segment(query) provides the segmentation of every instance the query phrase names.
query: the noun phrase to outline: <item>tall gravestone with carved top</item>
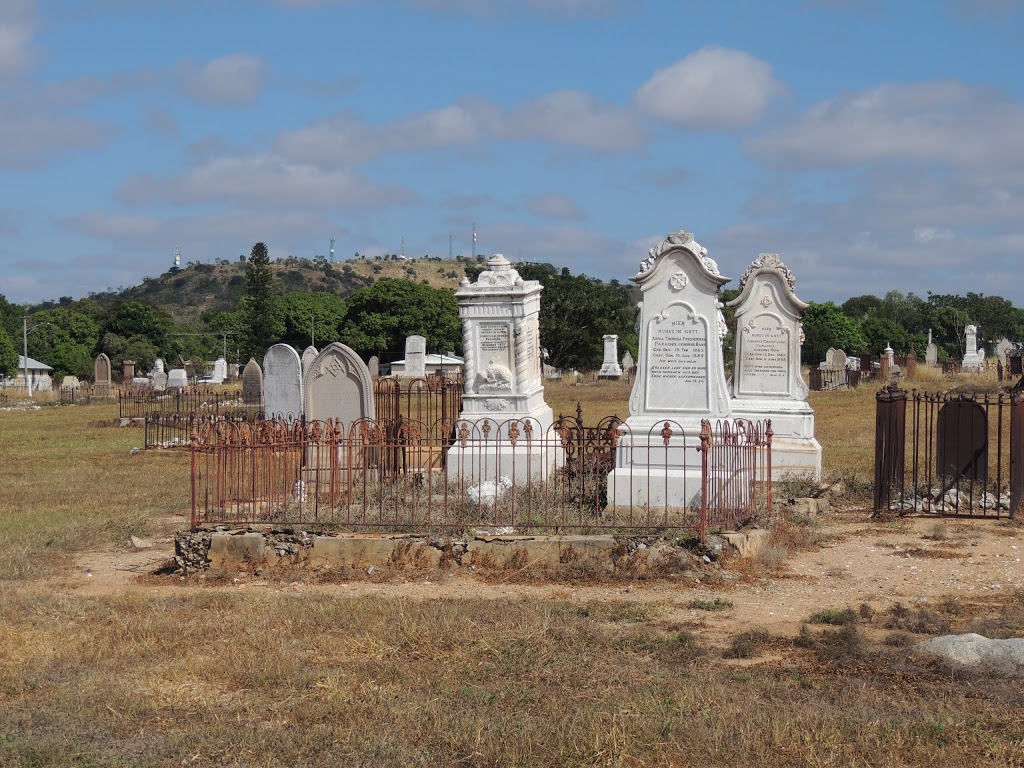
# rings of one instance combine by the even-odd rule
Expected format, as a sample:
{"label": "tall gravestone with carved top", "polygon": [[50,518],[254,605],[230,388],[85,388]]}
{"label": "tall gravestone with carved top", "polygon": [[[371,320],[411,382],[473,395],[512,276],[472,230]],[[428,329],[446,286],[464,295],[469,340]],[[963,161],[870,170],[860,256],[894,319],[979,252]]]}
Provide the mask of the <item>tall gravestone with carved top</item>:
{"label": "tall gravestone with carved top", "polygon": [[[802,314],[808,305],[795,295],[795,278],[777,254],[761,254],[749,267],[740,280],[740,295],[727,305],[735,310],[736,326],[733,386],[733,417],[756,421],[771,420],[773,433],[772,454],[772,470],[776,479],[788,474],[798,474],[821,479],[822,448],[815,436],[814,412],[807,400],[807,388],[801,375]],[[845,366],[845,354],[836,349],[832,362]]]}
{"label": "tall gravestone with carved top", "polygon": [[249,408],[262,409],[263,405],[263,373],[261,368],[254,358],[250,358],[249,362],[245,365],[242,375],[242,395],[243,405]]}
{"label": "tall gravestone with carved top", "polygon": [[465,388],[457,430],[462,430],[462,439],[457,439],[448,454],[448,476],[472,480],[496,480],[504,476],[521,479],[543,477],[562,459],[560,444],[550,432],[554,414],[544,399],[539,331],[539,315],[542,286],[537,280],[524,281],[503,255],[495,254],[473,284],[465,277],[456,293],[463,333]]}
{"label": "tall gravestone with carved top", "polygon": [[373,384],[368,368],[350,347],[335,341],[323,349],[310,365],[305,375],[304,390],[304,410],[307,420],[339,420],[347,429],[359,419],[375,419],[375,406]]}
{"label": "tall gravestone with carved top", "polygon": [[104,352],[95,358],[94,369],[94,397],[99,398],[110,398],[114,397],[115,392],[112,381],[111,370],[111,364],[109,358]]}
{"label": "tall gravestone with carved top", "polygon": [[967,325],[965,329],[965,354],[963,359],[961,369],[967,371],[976,371],[980,370],[981,364],[981,358],[978,353],[977,344],[977,329],[975,325]]}
{"label": "tall gravestone with carved top", "polygon": [[299,419],[303,414],[303,375],[300,357],[294,348],[287,344],[275,344],[270,347],[264,357],[263,372],[264,409],[267,417],[279,417],[287,419]]}
{"label": "tall gravestone with carved top", "polygon": [[615,468],[609,476],[609,492],[615,504],[657,508],[687,506],[699,496],[701,485],[701,461],[699,437],[702,419],[723,419],[731,416],[731,405],[725,374],[721,343],[726,331],[719,295],[721,286],[729,281],[690,233],[680,231],[667,237],[651,251],[631,280],[639,285],[642,295],[639,320],[639,352],[636,375],[629,400],[629,416],[622,428]]}

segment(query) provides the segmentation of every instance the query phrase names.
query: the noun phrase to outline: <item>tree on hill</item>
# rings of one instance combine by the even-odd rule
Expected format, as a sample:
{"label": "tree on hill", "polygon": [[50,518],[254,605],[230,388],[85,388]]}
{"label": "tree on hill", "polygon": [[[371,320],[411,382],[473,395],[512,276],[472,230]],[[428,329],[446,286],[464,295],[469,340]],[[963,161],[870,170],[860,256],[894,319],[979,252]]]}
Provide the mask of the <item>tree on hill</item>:
{"label": "tree on hill", "polygon": [[860,354],[867,351],[867,343],[859,323],[847,315],[833,302],[817,303],[811,302],[803,314],[802,321],[805,337],[802,352],[802,360],[813,367],[823,360],[830,347],[844,350],[848,354]]}
{"label": "tree on hill", "polygon": [[276,311],[273,270],[270,264],[268,249],[264,243],[258,242],[253,247],[247,264],[245,292],[240,304],[245,321],[245,336],[242,340],[243,359],[251,356],[261,360],[266,349],[279,340],[284,331],[284,325]]}
{"label": "tree on hill", "polygon": [[277,297],[276,306],[284,325],[284,330],[281,340],[295,346],[300,350],[311,343],[311,338],[321,347],[338,339],[338,329],[346,311],[345,302],[335,295],[327,292],[296,292]]}
{"label": "tree on hill", "polygon": [[0,327],[0,376],[10,376],[14,375],[18,359],[18,353],[10,336],[4,328]]}
{"label": "tree on hill", "polygon": [[566,267],[559,271],[549,264],[530,264],[520,263],[515,266],[523,280],[539,280],[544,288],[541,295],[540,328],[541,346],[549,352],[548,364],[557,367],[592,368],[601,366],[603,358],[603,335],[617,334],[620,356],[627,350],[637,357],[637,337],[634,329],[637,312],[636,302],[629,287],[614,283],[609,284],[586,275],[572,275]]}
{"label": "tree on hill", "polygon": [[101,327],[100,351],[105,353],[113,360],[134,359],[139,365],[138,370],[143,373],[157,356],[170,357],[174,351],[171,335],[174,331],[174,321],[166,310],[143,302],[131,300],[116,302],[107,309]]}
{"label": "tree on hill", "polygon": [[348,309],[339,329],[341,340],[365,357],[372,355],[385,356],[397,359],[404,355],[405,338],[410,335],[420,335],[426,337],[428,351],[444,352],[451,351],[460,352],[462,337],[457,302],[451,290],[434,288],[408,280],[382,280],[373,285],[358,290],[348,297]]}

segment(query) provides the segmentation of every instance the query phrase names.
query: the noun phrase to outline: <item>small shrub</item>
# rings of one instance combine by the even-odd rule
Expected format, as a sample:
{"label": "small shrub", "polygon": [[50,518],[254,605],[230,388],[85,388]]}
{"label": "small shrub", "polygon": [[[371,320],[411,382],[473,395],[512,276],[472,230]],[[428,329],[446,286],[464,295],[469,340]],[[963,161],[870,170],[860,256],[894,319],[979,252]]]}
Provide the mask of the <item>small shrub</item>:
{"label": "small shrub", "polygon": [[770,641],[770,635],[762,630],[751,630],[736,636],[731,640],[730,647],[722,654],[726,658],[744,659],[754,657],[758,650]]}
{"label": "small shrub", "polygon": [[733,607],[732,601],[726,599],[715,597],[715,598],[703,600],[701,599],[694,599],[688,603],[688,608],[695,610],[712,611],[719,611],[726,610]]}
{"label": "small shrub", "polygon": [[944,619],[929,609],[923,608],[915,610],[897,602],[888,610],[884,624],[885,628],[920,634],[942,634],[949,630],[949,623]]}
{"label": "small shrub", "polygon": [[849,607],[844,609],[826,609],[812,613],[808,619],[808,622],[814,624],[822,624],[836,626],[842,626],[854,624],[858,621],[858,613]]}

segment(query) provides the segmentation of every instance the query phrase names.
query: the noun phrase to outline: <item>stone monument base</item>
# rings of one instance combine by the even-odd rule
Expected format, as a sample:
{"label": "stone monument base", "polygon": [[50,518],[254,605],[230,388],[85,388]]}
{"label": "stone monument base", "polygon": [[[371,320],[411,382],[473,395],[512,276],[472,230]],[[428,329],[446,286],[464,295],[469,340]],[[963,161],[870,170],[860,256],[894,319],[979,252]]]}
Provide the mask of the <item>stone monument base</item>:
{"label": "stone monument base", "polygon": [[616,456],[616,468],[608,475],[608,495],[610,505],[631,507],[638,511],[645,509],[684,508],[700,503],[702,475],[702,455],[700,451],[700,419],[694,423],[667,421],[672,434],[666,443],[663,433],[666,420],[630,419],[623,425]]}
{"label": "stone monument base", "polygon": [[815,483],[822,479],[822,447],[815,437],[814,414],[808,402],[734,399],[732,418],[761,422],[771,419],[772,435],[772,479],[776,481],[797,476],[811,478]]}
{"label": "stone monument base", "polygon": [[[543,404],[528,413],[475,413],[464,410],[455,426],[455,441],[448,451],[446,462],[448,479],[474,484],[490,481],[499,483],[504,477],[516,484],[547,480],[553,472],[564,464],[564,453],[559,436],[552,430],[553,412],[549,406]],[[517,432],[514,445],[511,435],[513,431]],[[464,425],[467,430],[464,442],[462,436]],[[531,434],[527,437],[527,423]]]}
{"label": "stone monument base", "polygon": [[623,374],[622,368],[616,363],[604,363],[598,374],[598,379],[620,379]]}

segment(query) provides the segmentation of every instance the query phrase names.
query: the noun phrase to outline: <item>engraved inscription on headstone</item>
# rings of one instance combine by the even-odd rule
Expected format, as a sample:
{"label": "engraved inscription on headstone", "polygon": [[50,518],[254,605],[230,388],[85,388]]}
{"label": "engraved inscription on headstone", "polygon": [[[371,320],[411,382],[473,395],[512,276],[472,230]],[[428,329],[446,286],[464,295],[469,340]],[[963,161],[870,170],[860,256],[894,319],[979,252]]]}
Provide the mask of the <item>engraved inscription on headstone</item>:
{"label": "engraved inscription on headstone", "polygon": [[423,336],[414,335],[406,338],[405,353],[405,363],[404,376],[410,378],[423,378],[426,374],[425,366],[426,340]]}
{"label": "engraved inscription on headstone", "polygon": [[695,314],[686,304],[668,305],[662,313],[651,320],[648,330],[648,384],[646,406],[647,410],[672,411],[706,411],[709,407],[708,378],[708,327],[706,319]]}
{"label": "engraved inscription on headstone", "polygon": [[303,401],[301,360],[297,352],[289,344],[275,344],[269,348],[264,358],[263,377],[264,399],[264,409],[267,417],[299,418],[302,413]]}
{"label": "engraved inscription on headstone", "polygon": [[790,356],[791,340],[788,327],[777,317],[769,314],[757,315],[741,328],[737,343],[739,347],[739,365],[737,371],[737,394],[741,396],[769,394],[787,396],[790,392]]}

